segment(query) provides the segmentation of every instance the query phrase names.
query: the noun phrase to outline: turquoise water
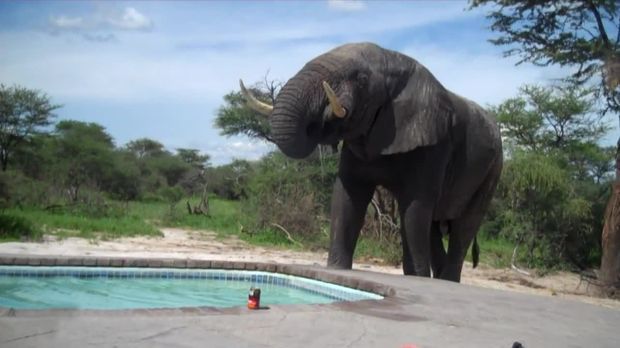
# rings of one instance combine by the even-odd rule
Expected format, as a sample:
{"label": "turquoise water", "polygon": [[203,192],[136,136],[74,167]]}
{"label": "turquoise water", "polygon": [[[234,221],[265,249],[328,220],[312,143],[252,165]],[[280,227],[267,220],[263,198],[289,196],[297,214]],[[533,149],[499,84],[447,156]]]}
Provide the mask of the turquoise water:
{"label": "turquoise water", "polygon": [[[75,309],[125,309],[193,307],[198,306],[223,307],[246,306],[249,288],[253,286],[261,288],[261,307],[277,304],[306,304],[329,303],[341,300],[330,293],[330,289],[341,289],[357,293],[362,292],[312,280],[288,276],[264,276],[260,282],[244,280],[252,276],[255,281],[257,275],[266,274],[261,272],[235,272],[237,280],[226,280],[226,271],[209,272],[207,277],[217,277],[225,279],[201,279],[198,275],[193,279],[174,279],[192,274],[188,272],[167,271],[161,276],[151,272],[140,271],[126,273],[122,279],[118,273],[91,272],[88,276],[81,270],[70,275],[57,275],[38,272],[36,267],[21,267],[27,271],[9,273],[10,267],[0,268],[0,307],[20,309],[52,309],[56,308]],[[300,289],[306,282],[311,289],[316,289],[317,284],[325,284],[326,295],[316,291]]]}
{"label": "turquoise water", "polygon": [[[167,308],[201,306],[224,307],[242,306],[247,304],[248,292],[251,284],[241,281],[233,281],[190,279],[167,280],[163,279],[114,279],[96,278],[84,279],[72,277],[31,278],[9,277],[1,277],[0,282],[0,306],[5,307],[25,309],[73,308],[86,309],[104,309]],[[329,303],[335,301],[328,297],[313,294],[300,290],[270,285],[261,285],[261,304]]]}

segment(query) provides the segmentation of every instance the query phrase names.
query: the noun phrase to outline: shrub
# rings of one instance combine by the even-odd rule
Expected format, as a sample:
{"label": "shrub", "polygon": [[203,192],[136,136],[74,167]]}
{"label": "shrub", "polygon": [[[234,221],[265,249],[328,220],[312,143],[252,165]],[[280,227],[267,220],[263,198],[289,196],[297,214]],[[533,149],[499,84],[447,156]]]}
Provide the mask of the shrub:
{"label": "shrub", "polygon": [[159,190],[158,189],[158,194],[161,198],[172,206],[179,202],[183,197],[184,195],[183,189],[177,186],[174,186],[170,187],[164,187]]}
{"label": "shrub", "polygon": [[499,204],[500,208],[495,211],[492,222],[486,224],[486,227],[499,229],[499,235],[507,238],[518,245],[522,262],[526,262],[529,267],[553,268],[564,267],[570,264],[585,268],[592,260],[592,250],[596,249],[597,233],[593,230],[594,220],[592,199],[577,192],[575,180],[557,157],[551,155],[532,152],[516,152],[513,157],[506,162],[498,190]]}
{"label": "shrub", "polygon": [[310,240],[320,232],[321,224],[328,209],[331,193],[336,171],[336,156],[321,158],[317,156],[313,156],[305,160],[292,160],[279,153],[273,153],[264,157],[257,165],[248,183],[248,197],[243,203],[243,210],[253,223],[247,227],[257,230],[274,229],[273,224],[279,224],[292,233]]}
{"label": "shrub", "polygon": [[4,182],[5,190],[1,195],[9,206],[33,206],[44,207],[49,205],[56,204],[62,201],[62,191],[49,182],[36,180],[26,176],[19,172],[15,171],[7,171],[1,174],[0,182]]}
{"label": "shrub", "polygon": [[10,202],[11,196],[9,188],[9,184],[7,183],[7,179],[4,173],[0,173],[0,211],[5,209],[10,206]]}
{"label": "shrub", "polygon": [[16,239],[39,240],[42,235],[42,231],[28,220],[22,217],[5,214],[0,214],[0,239]]}
{"label": "shrub", "polygon": [[205,178],[209,191],[214,193],[220,197],[231,200],[238,200],[247,198],[247,189],[249,179],[254,175],[253,171],[253,167],[250,162],[243,160],[234,160],[232,163],[214,168],[208,168],[206,172],[206,178]]}

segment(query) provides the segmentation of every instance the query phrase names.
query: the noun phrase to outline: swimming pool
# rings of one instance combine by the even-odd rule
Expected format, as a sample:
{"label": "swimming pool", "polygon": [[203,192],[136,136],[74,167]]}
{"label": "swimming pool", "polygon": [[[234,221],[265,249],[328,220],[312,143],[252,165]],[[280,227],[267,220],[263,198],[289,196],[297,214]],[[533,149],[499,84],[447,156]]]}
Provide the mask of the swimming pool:
{"label": "swimming pool", "polygon": [[20,309],[50,309],[59,308],[82,309],[137,309],[195,307],[213,307],[222,308],[246,305],[250,286],[261,288],[261,305],[288,304],[311,304],[372,299],[383,299],[380,295],[310,279],[269,272],[204,269],[132,268],[34,266],[0,266],[0,307]]}

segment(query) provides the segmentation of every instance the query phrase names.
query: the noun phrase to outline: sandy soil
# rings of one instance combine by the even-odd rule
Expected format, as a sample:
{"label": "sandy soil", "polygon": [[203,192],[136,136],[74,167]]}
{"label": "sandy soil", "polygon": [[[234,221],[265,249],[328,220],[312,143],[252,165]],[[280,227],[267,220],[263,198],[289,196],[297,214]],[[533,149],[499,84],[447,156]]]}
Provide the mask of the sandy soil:
{"label": "sandy soil", "polygon": [[[216,233],[167,228],[162,230],[164,237],[140,237],[126,238],[110,241],[91,241],[79,238],[70,238],[59,240],[53,236],[46,236],[42,243],[31,243],[13,242],[0,244],[0,254],[19,254],[75,256],[166,257],[219,260],[228,260],[283,263],[294,264],[312,264],[325,265],[327,258],[327,252],[304,252],[256,247],[234,238],[224,240],[216,238]],[[556,273],[540,277],[524,275],[509,269],[496,269],[483,265],[475,269],[468,263],[463,270],[462,283],[482,287],[521,292],[545,296],[556,296],[612,308],[620,309],[620,301],[591,297],[587,295],[588,283],[580,279],[579,275],[565,272]],[[365,262],[355,263],[353,268],[372,271],[395,274],[402,274],[402,268],[382,265],[376,259]]]}

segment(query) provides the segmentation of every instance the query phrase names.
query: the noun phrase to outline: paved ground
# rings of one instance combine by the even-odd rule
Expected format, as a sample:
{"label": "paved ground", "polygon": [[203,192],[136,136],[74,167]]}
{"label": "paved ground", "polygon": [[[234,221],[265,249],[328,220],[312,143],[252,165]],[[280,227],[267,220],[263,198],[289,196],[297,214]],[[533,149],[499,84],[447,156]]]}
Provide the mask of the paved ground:
{"label": "paved ground", "polygon": [[359,271],[338,271],[306,266],[277,266],[277,270],[354,284],[361,288],[375,287],[390,295],[385,300],[327,305],[272,306],[269,310],[252,311],[242,308],[222,310],[206,309],[102,312],[92,311],[58,311],[36,312],[0,310],[0,347],[239,347],[505,347],[510,347],[517,340],[527,347],[617,347],[620,341],[620,311],[568,300],[487,289],[435,280]]}

